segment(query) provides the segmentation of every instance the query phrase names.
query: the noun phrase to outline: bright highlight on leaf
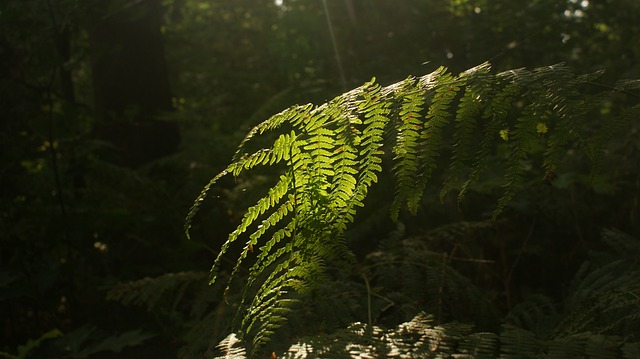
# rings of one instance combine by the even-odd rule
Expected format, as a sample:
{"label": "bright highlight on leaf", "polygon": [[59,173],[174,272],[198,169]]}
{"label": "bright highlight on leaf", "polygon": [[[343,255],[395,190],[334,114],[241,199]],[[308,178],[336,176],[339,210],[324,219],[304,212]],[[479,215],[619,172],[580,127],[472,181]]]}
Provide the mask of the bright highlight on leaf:
{"label": "bright highlight on leaf", "polygon": [[548,128],[545,123],[539,122],[536,126],[536,132],[539,134],[546,134],[548,130]]}
{"label": "bright highlight on leaf", "polygon": [[509,139],[509,130],[507,129],[502,129],[504,130],[500,130],[499,134],[501,138],[505,141],[508,141]]}

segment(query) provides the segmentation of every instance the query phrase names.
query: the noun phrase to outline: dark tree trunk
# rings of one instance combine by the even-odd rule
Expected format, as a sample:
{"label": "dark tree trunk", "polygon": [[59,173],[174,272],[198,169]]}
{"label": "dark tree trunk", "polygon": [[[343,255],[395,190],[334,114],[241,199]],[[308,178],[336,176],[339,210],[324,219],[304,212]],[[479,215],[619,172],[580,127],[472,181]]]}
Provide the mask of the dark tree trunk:
{"label": "dark tree trunk", "polygon": [[162,157],[176,152],[180,141],[179,129],[176,123],[158,120],[157,116],[172,110],[171,94],[164,51],[163,38],[161,32],[163,13],[160,0],[142,0],[138,1],[117,2],[119,6],[113,6],[114,2],[102,1],[92,16],[94,20],[90,27],[90,37],[92,52],[92,64],[95,104],[99,119],[97,130],[98,137],[113,144],[116,150],[114,161],[125,166],[136,167]]}

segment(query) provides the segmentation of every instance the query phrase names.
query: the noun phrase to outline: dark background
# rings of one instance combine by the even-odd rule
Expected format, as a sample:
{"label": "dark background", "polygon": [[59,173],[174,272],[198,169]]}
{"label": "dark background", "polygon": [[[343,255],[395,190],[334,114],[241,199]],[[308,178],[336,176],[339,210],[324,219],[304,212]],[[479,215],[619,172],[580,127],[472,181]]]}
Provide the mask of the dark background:
{"label": "dark background", "polygon": [[[189,207],[207,181],[226,166],[240,140],[252,126],[295,103],[321,103],[374,77],[383,85],[431,72],[441,65],[456,73],[489,60],[496,71],[566,62],[577,74],[606,69],[597,86],[608,86],[620,78],[640,78],[640,2],[633,0],[570,1],[454,0],[330,0],[324,1],[192,0],[4,0],[0,8],[0,351],[15,354],[30,339],[21,357],[124,358],[157,357],[196,357],[228,334],[229,317],[218,287],[207,287],[207,272],[219,247],[257,193],[266,190],[267,182],[263,177],[244,178],[220,184],[195,221],[190,242],[181,231]],[[591,251],[600,247],[600,230],[614,227],[637,238],[640,234],[638,203],[640,193],[638,120],[611,142],[599,170],[593,177],[584,154],[568,151],[564,169],[550,186],[541,183],[543,172],[531,170],[527,186],[500,217],[498,228],[473,240],[486,258],[495,259],[492,279],[483,282],[501,316],[528,293],[542,293],[556,303],[562,302],[564,287]],[[437,204],[437,188],[426,198],[418,218],[405,218],[408,234],[421,235],[445,224],[487,220],[499,197],[500,179],[487,174],[458,210],[454,197]],[[349,238],[357,255],[364,256],[395,228],[386,215],[364,210]],[[603,111],[616,111],[628,101],[637,103],[637,94],[608,105]],[[371,195],[383,202],[391,190],[379,187]]]}

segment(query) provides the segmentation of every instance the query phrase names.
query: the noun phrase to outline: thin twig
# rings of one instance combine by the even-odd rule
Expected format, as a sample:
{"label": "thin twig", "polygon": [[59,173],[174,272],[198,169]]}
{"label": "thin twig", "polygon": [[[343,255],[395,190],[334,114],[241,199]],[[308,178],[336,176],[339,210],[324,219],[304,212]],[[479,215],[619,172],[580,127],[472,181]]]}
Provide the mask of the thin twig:
{"label": "thin twig", "polygon": [[367,302],[368,320],[368,324],[372,326],[372,320],[371,299],[371,290],[369,281],[365,273],[363,271],[361,274],[364,280],[366,286],[367,292]]}

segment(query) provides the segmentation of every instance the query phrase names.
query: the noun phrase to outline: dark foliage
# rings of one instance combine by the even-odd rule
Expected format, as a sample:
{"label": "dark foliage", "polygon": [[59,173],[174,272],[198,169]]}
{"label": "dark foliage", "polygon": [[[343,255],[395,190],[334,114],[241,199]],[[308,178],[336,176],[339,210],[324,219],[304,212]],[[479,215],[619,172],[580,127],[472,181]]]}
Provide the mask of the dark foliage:
{"label": "dark foliage", "polygon": [[[316,139],[296,156],[315,151],[312,162],[299,161],[325,176],[295,176],[296,188],[305,188],[303,200],[317,200],[321,207],[307,206],[303,225],[320,227],[338,217],[325,231],[296,232],[296,238],[327,238],[339,233],[330,250],[304,252],[305,273],[317,273],[318,282],[286,282],[303,290],[280,297],[297,301],[287,318],[259,354],[286,353],[294,343],[317,343],[329,355],[345,354],[325,343],[334,338],[352,338],[355,353],[388,352],[399,330],[407,332],[396,343],[430,342],[415,332],[441,327],[451,331],[451,348],[504,354],[504,336],[521,334],[547,355],[605,353],[633,358],[636,328],[633,244],[640,235],[638,169],[638,115],[630,111],[638,101],[637,81],[639,77],[640,3],[633,1],[433,1],[346,0],[342,1],[70,0],[0,0],[0,358],[74,358],[215,357],[217,344],[240,326],[254,294],[279,262],[275,261],[262,275],[251,271],[266,240],[273,237],[277,225],[264,230],[224,291],[238,257],[249,250],[242,234],[219,260],[219,281],[208,287],[206,269],[247,212],[284,176],[285,195],[278,206],[290,199],[293,177],[286,160],[222,179],[212,186],[191,227],[191,241],[183,237],[184,216],[210,176],[226,169],[237,145],[255,125],[295,104],[316,103],[359,119],[352,134],[343,122],[324,122],[331,135],[316,127],[308,135],[296,132],[295,141]],[[384,155],[360,142],[364,153],[346,152],[329,166],[318,158],[366,132],[365,139],[383,145]],[[272,146],[280,134],[290,134],[295,126],[287,125],[246,142],[247,154]],[[379,97],[360,109],[348,96],[364,99],[363,87],[350,95],[339,95],[374,78]],[[476,101],[476,95],[491,100],[495,110],[510,102],[505,127],[498,121],[489,128],[487,101]],[[419,76],[442,67],[438,81],[454,84],[434,92],[420,87]],[[356,214],[344,206],[353,177],[359,190],[368,189]],[[256,310],[252,330],[242,344],[225,341],[240,353],[270,312]],[[564,62],[555,78],[533,69]],[[290,202],[293,209],[276,224],[288,224],[303,202]],[[493,65],[463,76],[455,75],[487,60]],[[437,118],[427,130],[411,132],[427,118]],[[533,113],[557,104],[534,123]],[[327,212],[327,192],[334,206],[345,211]],[[328,172],[341,165],[340,184]],[[529,141],[527,156],[513,147]],[[511,78],[496,75],[520,67]],[[425,135],[442,138],[440,144],[424,140]],[[255,286],[245,291],[246,279],[252,276]],[[505,168],[513,186],[504,187]],[[535,102],[548,89],[548,102]],[[420,160],[418,169],[411,168],[412,156]],[[246,228],[254,233],[262,218]],[[513,90],[513,98],[494,98]],[[504,205],[495,222],[490,215]],[[380,132],[380,116],[389,118]],[[422,150],[440,148],[436,156]],[[573,74],[599,74],[590,79]],[[601,236],[602,228],[618,228]]]}

